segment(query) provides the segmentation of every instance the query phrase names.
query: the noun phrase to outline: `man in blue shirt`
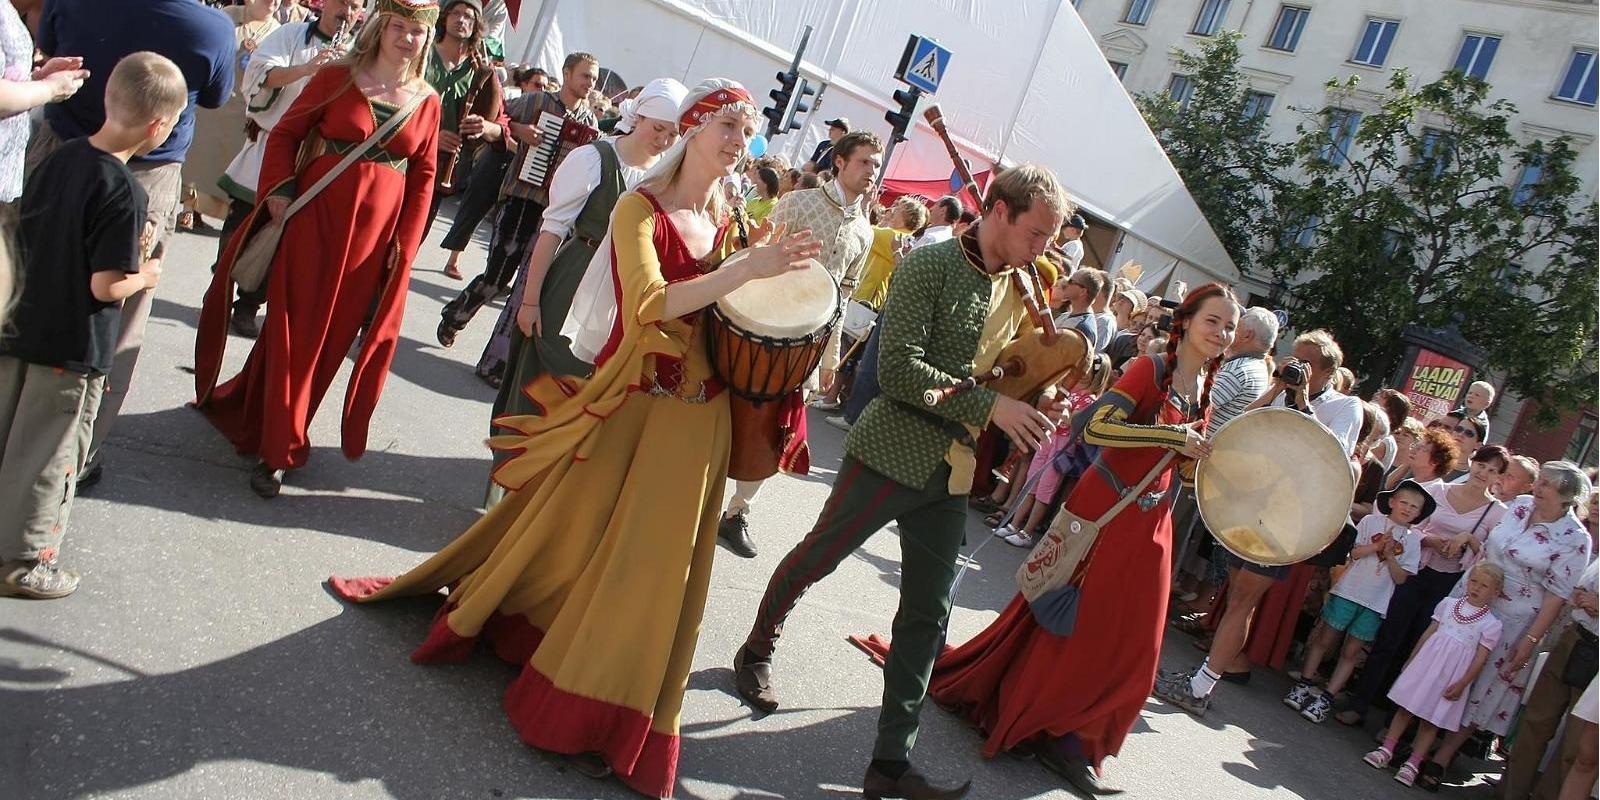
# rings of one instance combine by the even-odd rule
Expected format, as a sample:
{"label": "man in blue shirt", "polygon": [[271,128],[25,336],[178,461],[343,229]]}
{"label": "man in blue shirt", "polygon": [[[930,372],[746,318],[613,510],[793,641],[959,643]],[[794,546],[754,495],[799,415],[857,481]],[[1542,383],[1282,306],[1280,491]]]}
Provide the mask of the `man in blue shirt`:
{"label": "man in blue shirt", "polygon": [[[105,85],[116,64],[127,55],[148,50],[169,58],[180,68],[188,88],[188,102],[169,138],[151,153],[131,160],[127,165],[147,194],[146,254],[159,259],[175,221],[182,185],[181,166],[195,135],[195,107],[220,108],[232,92],[236,50],[234,24],[226,15],[195,0],[142,0],[137,4],[119,0],[52,0],[44,6],[36,38],[37,47],[47,55],[81,56],[89,75],[81,91],[65,102],[50,104],[44,108],[45,122],[30,141],[27,162],[30,171],[62,142],[95,133],[105,122]],[[79,487],[91,486],[101,476],[101,449],[130,386],[153,301],[153,289],[130,295],[124,302],[111,372],[107,376],[104,398],[95,422],[88,463],[79,480]]]}

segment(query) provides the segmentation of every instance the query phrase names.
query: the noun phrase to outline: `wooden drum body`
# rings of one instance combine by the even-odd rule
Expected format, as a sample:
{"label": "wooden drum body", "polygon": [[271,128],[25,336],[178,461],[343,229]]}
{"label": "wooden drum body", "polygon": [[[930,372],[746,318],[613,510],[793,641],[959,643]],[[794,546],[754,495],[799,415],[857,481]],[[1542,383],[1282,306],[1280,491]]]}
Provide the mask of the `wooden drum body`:
{"label": "wooden drum body", "polygon": [[[777,473],[784,442],[781,420],[787,398],[804,384],[818,367],[841,313],[838,283],[819,262],[812,260],[805,269],[753,281],[728,294],[710,308],[708,342],[711,365],[731,391],[732,445],[728,475],[737,480],[762,480]],[[744,253],[735,253],[723,266],[743,257]]]}

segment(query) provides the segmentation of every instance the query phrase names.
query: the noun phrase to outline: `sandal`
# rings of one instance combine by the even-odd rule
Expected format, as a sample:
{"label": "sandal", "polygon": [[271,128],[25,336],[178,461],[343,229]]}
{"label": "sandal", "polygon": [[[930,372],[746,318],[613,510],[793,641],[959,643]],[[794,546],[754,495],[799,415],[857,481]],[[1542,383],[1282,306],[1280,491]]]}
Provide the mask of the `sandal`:
{"label": "sandal", "polygon": [[440,345],[447,348],[452,347],[459,331],[455,328],[446,320],[442,320],[439,324],[436,330],[436,338]]}
{"label": "sandal", "polygon": [[1423,763],[1414,785],[1430,792],[1438,792],[1444,776],[1444,765],[1432,760],[1427,760]]}
{"label": "sandal", "polygon": [[985,516],[984,520],[986,527],[995,528],[999,527],[1005,517],[1007,512],[1003,510],[996,510]]}

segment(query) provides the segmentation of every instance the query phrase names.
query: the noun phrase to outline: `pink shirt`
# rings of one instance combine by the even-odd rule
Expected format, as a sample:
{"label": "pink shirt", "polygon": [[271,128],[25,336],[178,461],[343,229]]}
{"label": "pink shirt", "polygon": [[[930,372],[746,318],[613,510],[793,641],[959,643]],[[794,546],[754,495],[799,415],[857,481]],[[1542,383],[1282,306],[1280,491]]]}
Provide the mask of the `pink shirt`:
{"label": "pink shirt", "polygon": [[[1425,533],[1449,538],[1471,530],[1480,544],[1485,541],[1490,531],[1496,526],[1506,510],[1505,505],[1494,499],[1485,506],[1480,506],[1464,511],[1457,511],[1447,499],[1452,484],[1437,483],[1428,485],[1427,489],[1438,505],[1433,514],[1419,527]],[[1470,550],[1454,558],[1447,558],[1438,550],[1426,549],[1421,566],[1443,573],[1460,573],[1463,569],[1462,559],[1470,556]]]}

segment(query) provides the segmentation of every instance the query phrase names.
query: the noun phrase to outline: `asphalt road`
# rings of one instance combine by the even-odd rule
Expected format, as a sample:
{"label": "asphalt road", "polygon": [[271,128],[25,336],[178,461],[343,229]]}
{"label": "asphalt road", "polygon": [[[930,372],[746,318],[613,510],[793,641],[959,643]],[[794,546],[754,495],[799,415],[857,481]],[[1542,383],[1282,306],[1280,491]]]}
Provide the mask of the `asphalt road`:
{"label": "asphalt road", "polygon": [[[190,408],[193,333],[216,239],[184,234],[174,239],[137,379],[111,441],[106,478],[74,511],[63,560],[85,574],[81,590],[69,599],[42,603],[0,599],[0,797],[18,800],[240,798],[619,798],[632,796],[616,784],[583,777],[521,745],[499,708],[513,669],[482,652],[466,664],[418,668],[407,660],[437,606],[431,600],[348,608],[323,589],[329,574],[397,574],[446,543],[475,518],[489,464],[483,440],[492,391],[470,372],[494,322],[489,309],[447,350],[432,340],[440,306],[462,285],[441,276],[443,219],[417,261],[401,343],[362,461],[346,462],[338,450],[339,382],[312,428],[315,454],[275,501],[261,501],[247,489],[248,464]],[[733,696],[729,660],[750,625],[754,605],[777,561],[814,521],[838,463],[842,434],[813,417],[814,476],[770,481],[750,518],[762,555],[748,562],[720,551],[685,710],[678,797],[705,800],[856,797],[873,737],[882,679],[868,660],[844,640],[849,633],[887,632],[897,601],[898,542],[892,529],[882,532],[810,593],[790,620],[776,665],[785,709],[759,720]],[[1335,724],[1311,725],[1278,704],[1288,679],[1260,671],[1250,687],[1225,686],[1204,721],[1153,700],[1106,776],[1137,798],[1385,798],[1411,792],[1359,761],[1372,739]],[[970,776],[981,800],[1071,797],[1058,780],[1030,760],[979,757],[979,737],[961,722],[929,703],[914,759],[937,777]],[[1014,593],[1011,576],[1023,553],[996,541],[978,553],[958,595],[949,638],[962,642],[986,625]],[[1199,658],[1186,636],[1174,633],[1166,644],[1164,667],[1187,667]],[[250,343],[234,338],[224,376],[237,371]],[[985,541],[979,518],[972,516],[969,542]],[[482,241],[467,258],[467,269],[482,265]]]}

